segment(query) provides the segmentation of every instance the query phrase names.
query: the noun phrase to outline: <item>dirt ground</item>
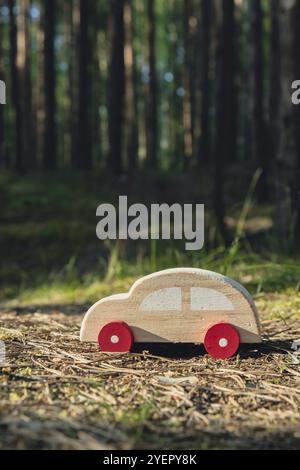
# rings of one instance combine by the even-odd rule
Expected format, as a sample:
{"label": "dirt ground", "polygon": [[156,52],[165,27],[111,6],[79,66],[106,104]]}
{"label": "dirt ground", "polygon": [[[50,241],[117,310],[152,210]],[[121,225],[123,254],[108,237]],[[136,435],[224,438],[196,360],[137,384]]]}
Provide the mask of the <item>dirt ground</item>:
{"label": "dirt ground", "polygon": [[226,362],[216,361],[208,357],[200,346],[185,346],[147,345],[131,354],[108,355],[99,352],[96,345],[81,344],[77,338],[84,308],[64,307],[55,310],[27,309],[0,313],[0,337],[6,346],[6,362],[0,370],[0,448],[5,449],[199,449],[300,449],[300,366],[293,364],[291,342],[300,338],[300,322],[294,321],[287,324],[280,320],[263,321],[264,343],[258,347],[243,347],[238,356]]}

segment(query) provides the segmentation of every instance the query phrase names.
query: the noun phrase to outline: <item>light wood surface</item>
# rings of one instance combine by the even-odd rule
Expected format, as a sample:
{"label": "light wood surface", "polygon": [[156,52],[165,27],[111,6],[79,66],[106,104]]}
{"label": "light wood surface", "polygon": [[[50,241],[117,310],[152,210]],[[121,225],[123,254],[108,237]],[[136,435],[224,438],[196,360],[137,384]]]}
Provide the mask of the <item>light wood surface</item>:
{"label": "light wood surface", "polygon": [[237,282],[229,278],[213,272],[194,268],[177,268],[154,273],[137,280],[128,293],[114,295],[103,299],[94,304],[88,311],[83,320],[80,336],[81,341],[90,342],[97,342],[99,333],[102,327],[109,322],[121,320],[127,323],[131,327],[136,342],[202,343],[207,329],[217,323],[224,322],[229,323],[236,327],[240,336],[241,343],[261,343],[259,318],[254,302],[247,290]]}

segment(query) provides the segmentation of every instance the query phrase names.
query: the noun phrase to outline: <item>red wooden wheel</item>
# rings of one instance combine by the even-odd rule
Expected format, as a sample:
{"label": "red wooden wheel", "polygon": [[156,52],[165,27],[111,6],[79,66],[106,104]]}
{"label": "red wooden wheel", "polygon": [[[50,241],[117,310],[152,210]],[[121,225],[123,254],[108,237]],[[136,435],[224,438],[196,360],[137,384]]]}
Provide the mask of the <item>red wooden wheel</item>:
{"label": "red wooden wheel", "polygon": [[107,324],[102,328],[98,336],[98,342],[100,347],[103,352],[129,352],[134,342],[134,338],[133,333],[131,329],[125,322],[120,321],[116,321]]}
{"label": "red wooden wheel", "polygon": [[240,339],[239,334],[237,330],[233,325],[226,323],[220,323],[212,326],[207,332],[205,336],[204,343],[205,348],[208,353],[209,354],[216,359],[227,359],[233,356],[237,351],[239,347],[240,343]]}

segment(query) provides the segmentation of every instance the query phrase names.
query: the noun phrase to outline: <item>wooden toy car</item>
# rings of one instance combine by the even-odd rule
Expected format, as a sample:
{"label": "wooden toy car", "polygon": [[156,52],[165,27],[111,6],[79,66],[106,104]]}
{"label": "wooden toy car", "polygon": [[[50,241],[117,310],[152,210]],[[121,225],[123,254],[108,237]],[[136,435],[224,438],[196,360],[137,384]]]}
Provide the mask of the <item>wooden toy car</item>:
{"label": "wooden toy car", "polygon": [[128,293],[113,295],[102,299],[94,304],[85,315],[81,328],[80,339],[85,342],[98,342],[102,351],[109,352],[129,352],[134,343],[152,342],[167,343],[203,343],[207,352],[215,358],[224,359],[231,357],[236,353],[241,343],[261,343],[259,318],[253,300],[245,288],[235,281],[222,275],[209,271],[191,268],[176,268],[154,273],[136,281]]}

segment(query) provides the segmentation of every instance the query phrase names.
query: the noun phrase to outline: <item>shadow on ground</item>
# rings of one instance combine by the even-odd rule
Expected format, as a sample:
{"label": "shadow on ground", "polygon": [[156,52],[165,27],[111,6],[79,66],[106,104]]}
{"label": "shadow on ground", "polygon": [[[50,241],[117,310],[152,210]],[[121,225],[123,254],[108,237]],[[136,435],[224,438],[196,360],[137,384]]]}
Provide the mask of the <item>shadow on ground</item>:
{"label": "shadow on ground", "polygon": [[[160,356],[177,359],[189,359],[207,354],[203,345],[188,344],[144,343],[142,344],[135,344],[132,352],[139,353],[146,351],[150,353],[151,355]],[[256,358],[270,354],[281,354],[286,355],[291,349],[291,341],[266,341],[261,344],[241,345],[239,349],[239,355],[241,359],[252,358]]]}

